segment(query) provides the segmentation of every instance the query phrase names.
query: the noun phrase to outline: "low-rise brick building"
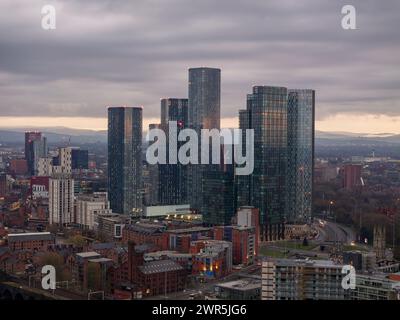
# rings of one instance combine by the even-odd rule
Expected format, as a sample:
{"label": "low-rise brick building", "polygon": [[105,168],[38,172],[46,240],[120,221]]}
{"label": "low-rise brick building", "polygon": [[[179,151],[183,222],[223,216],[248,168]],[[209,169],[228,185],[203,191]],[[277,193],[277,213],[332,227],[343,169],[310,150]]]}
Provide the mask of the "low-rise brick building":
{"label": "low-rise brick building", "polygon": [[135,249],[135,244],[130,241],[128,252],[128,260],[129,278],[130,282],[136,284],[142,292],[143,296],[153,296],[166,294],[174,292],[181,291],[185,288],[186,278],[187,274],[182,266],[176,262],[168,259],[159,260],[147,262],[144,261],[144,251]]}
{"label": "low-rise brick building", "polygon": [[37,250],[37,251],[45,249],[50,245],[54,244],[55,240],[54,235],[49,232],[36,232],[34,233],[8,234],[8,246],[12,251],[23,250]]}
{"label": "low-rise brick building", "polygon": [[145,244],[152,244],[158,247],[158,250],[168,250],[168,235],[165,231],[167,226],[162,225],[146,223],[135,223],[137,224],[126,225],[122,232],[123,237],[122,238],[123,242],[127,243],[131,241],[138,245]]}

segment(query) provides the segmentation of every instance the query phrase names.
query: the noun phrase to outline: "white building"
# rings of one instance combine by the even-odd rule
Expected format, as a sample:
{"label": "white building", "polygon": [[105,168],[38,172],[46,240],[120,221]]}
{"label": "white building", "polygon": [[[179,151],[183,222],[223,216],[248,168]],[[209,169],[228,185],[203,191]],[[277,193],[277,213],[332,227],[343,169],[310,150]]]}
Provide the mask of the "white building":
{"label": "white building", "polygon": [[35,199],[48,199],[49,197],[49,192],[46,190],[46,186],[42,185],[32,185],[32,198]]}
{"label": "white building", "polygon": [[40,158],[38,161],[38,171],[37,176],[47,177],[51,176],[53,172],[52,167],[52,158],[47,157],[45,158]]}
{"label": "white building", "polygon": [[68,175],[57,174],[52,176],[49,181],[49,224],[67,225],[73,222],[74,204],[74,180]]}
{"label": "white building", "polygon": [[184,204],[182,205],[167,205],[153,206],[149,206],[145,207],[144,214],[145,217],[150,218],[161,217],[170,216],[174,216],[187,215],[191,214],[190,208],[190,204]]}
{"label": "white building", "polygon": [[271,259],[262,263],[262,300],[343,300],[348,298],[347,292],[344,289],[341,284],[343,276],[342,271],[342,265],[338,265],[329,260],[304,260],[282,259]]}
{"label": "white building", "polygon": [[55,166],[53,166],[53,173],[58,174],[71,174],[72,172],[72,148],[70,147],[66,147],[64,148],[60,148],[59,151],[58,156],[59,160],[59,164]]}
{"label": "white building", "polygon": [[76,200],[76,223],[80,226],[85,229],[89,229],[93,230],[96,221],[96,217],[99,215],[109,214],[112,213],[109,202],[107,193],[103,192],[100,192],[89,195],[79,195]]}

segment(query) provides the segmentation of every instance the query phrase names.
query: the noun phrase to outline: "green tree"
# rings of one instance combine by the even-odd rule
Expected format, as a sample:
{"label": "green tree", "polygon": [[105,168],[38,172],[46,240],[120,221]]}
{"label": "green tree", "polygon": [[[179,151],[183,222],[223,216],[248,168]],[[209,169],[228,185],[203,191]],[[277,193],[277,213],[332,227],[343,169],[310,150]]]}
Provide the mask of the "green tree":
{"label": "green tree", "polygon": [[81,247],[85,246],[86,242],[85,238],[83,236],[79,235],[75,235],[68,238],[67,242],[77,247]]}
{"label": "green tree", "polygon": [[72,277],[70,272],[66,266],[65,265],[64,260],[62,256],[56,253],[52,252],[47,252],[49,253],[45,253],[40,259],[39,262],[41,266],[48,265],[54,266],[56,270],[56,281],[62,281],[71,280]]}
{"label": "green tree", "polygon": [[93,290],[99,290],[101,287],[102,275],[102,271],[99,265],[95,263],[89,263],[87,269],[87,283],[88,289]]}

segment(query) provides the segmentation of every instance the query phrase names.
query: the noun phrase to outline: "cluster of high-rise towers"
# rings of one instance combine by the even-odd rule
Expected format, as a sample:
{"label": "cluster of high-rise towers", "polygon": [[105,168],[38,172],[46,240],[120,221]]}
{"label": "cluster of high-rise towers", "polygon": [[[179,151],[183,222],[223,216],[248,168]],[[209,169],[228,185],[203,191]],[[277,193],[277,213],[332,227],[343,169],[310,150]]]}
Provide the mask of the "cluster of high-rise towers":
{"label": "cluster of high-rise towers", "polygon": [[[140,216],[144,205],[167,205],[188,204],[203,215],[204,223],[213,225],[222,224],[230,224],[237,207],[252,206],[260,210],[261,238],[265,240],[282,239],[284,234],[284,224],[289,223],[302,223],[310,221],[312,212],[314,139],[315,91],[306,89],[292,90],[283,87],[265,86],[253,86],[252,93],[247,95],[247,108],[239,111],[239,129],[254,129],[254,169],[251,175],[235,175],[235,164],[197,164],[161,164],[148,166],[153,173],[150,190],[152,202],[144,204],[143,185],[143,111],[141,107],[108,107],[108,189],[111,208],[115,212]],[[161,100],[161,120],[159,124],[151,124],[150,128],[159,128],[168,132],[168,121],[176,121],[179,129],[190,128],[199,133],[201,129],[220,129],[221,109],[221,69],[200,67],[189,69],[188,98],[167,98]],[[184,142],[176,142],[177,147]]]}

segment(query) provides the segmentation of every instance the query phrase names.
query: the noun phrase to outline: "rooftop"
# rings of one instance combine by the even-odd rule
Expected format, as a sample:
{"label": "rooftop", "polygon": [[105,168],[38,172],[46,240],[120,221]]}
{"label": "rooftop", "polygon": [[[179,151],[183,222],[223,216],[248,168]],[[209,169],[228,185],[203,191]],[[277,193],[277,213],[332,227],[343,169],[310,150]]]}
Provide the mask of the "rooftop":
{"label": "rooftop", "polygon": [[90,262],[99,263],[109,263],[114,261],[112,259],[104,258],[96,258],[95,259],[91,259],[87,260]]}
{"label": "rooftop", "polygon": [[12,243],[18,241],[23,241],[42,240],[50,240],[48,241],[54,240],[54,236],[49,232],[37,232],[35,233],[26,233],[12,234],[8,234],[8,239],[9,243]]}
{"label": "rooftop", "polygon": [[167,250],[163,250],[165,251],[158,251],[154,252],[146,253],[145,258],[160,258],[164,256],[172,257],[191,258],[192,256],[192,254],[188,253],[182,253],[175,251]]}
{"label": "rooftop", "polygon": [[143,265],[139,267],[140,271],[145,274],[153,274],[167,272],[184,270],[182,269],[184,268],[177,263],[171,260],[158,260],[156,261],[147,262]]}
{"label": "rooftop", "polygon": [[141,233],[150,234],[162,233],[165,229],[166,227],[161,225],[142,223],[137,223],[135,224],[128,225],[125,227],[129,230]]}
{"label": "rooftop", "polygon": [[191,227],[193,228],[177,229],[167,230],[168,233],[181,234],[185,233],[200,232],[204,232],[212,230],[210,229],[212,228],[202,227]]}
{"label": "rooftop", "polygon": [[318,260],[298,259],[274,259],[270,260],[266,260],[275,262],[276,265],[283,266],[309,266],[327,268],[335,268],[342,267],[342,265],[336,264],[333,261],[329,260]]}
{"label": "rooftop", "polygon": [[238,280],[234,281],[217,284],[216,287],[219,287],[229,289],[233,289],[243,291],[261,288],[261,281],[253,280]]}
{"label": "rooftop", "polygon": [[76,254],[77,256],[85,259],[86,258],[93,258],[100,257],[100,254],[96,252],[81,252]]}

